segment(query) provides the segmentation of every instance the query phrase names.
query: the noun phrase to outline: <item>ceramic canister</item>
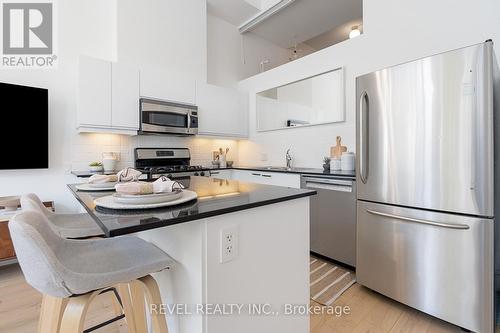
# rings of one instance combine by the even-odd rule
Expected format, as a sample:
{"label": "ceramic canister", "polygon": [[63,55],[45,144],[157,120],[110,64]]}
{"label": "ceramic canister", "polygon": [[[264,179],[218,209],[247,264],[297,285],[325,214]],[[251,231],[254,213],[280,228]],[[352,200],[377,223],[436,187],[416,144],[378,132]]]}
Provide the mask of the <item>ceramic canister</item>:
{"label": "ceramic canister", "polygon": [[341,156],[341,170],[346,171],[353,171],[355,168],[355,156],[353,152],[343,152]]}
{"label": "ceramic canister", "polygon": [[104,170],[106,172],[108,172],[116,170],[117,160],[117,154],[113,152],[104,152],[102,161]]}

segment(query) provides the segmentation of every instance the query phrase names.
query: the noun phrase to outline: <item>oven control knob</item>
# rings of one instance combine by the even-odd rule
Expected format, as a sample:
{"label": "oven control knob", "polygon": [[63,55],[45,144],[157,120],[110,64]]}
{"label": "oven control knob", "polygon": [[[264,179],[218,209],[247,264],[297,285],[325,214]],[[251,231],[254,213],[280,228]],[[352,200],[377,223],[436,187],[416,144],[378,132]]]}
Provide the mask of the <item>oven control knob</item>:
{"label": "oven control knob", "polygon": [[200,176],[205,176],[205,172],[203,171],[201,171],[200,174]]}
{"label": "oven control knob", "polygon": [[195,171],[194,176],[199,176],[198,172],[196,172]]}

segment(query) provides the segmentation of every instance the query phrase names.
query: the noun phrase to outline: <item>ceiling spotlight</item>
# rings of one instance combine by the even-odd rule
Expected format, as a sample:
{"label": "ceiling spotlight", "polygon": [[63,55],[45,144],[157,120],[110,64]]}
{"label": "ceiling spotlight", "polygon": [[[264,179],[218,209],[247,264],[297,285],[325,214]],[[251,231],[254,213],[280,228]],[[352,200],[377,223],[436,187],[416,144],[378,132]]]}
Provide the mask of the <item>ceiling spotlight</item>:
{"label": "ceiling spotlight", "polygon": [[360,35],[361,33],[359,29],[359,26],[353,26],[351,29],[350,33],[349,34],[349,38],[351,39],[356,37]]}

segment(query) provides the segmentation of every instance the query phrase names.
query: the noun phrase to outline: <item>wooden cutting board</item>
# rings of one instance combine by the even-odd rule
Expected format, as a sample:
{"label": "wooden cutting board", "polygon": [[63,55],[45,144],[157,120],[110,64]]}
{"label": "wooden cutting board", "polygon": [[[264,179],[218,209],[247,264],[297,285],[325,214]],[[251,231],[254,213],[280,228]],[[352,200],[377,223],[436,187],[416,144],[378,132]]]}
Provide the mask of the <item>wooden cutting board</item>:
{"label": "wooden cutting board", "polygon": [[346,146],[342,146],[341,141],[341,137],[339,136],[337,136],[336,141],[336,146],[331,147],[330,154],[332,158],[337,157],[341,158],[342,153],[347,151],[347,147]]}

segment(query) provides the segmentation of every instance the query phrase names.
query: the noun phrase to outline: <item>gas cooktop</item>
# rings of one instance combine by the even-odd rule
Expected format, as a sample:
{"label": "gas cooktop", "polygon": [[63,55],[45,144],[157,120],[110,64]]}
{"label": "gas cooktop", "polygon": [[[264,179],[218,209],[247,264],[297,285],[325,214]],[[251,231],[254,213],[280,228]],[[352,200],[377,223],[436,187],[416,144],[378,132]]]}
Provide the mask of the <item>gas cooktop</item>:
{"label": "gas cooktop", "polygon": [[198,165],[190,165],[190,152],[188,148],[135,148],[135,168],[145,174],[147,174],[149,179],[153,179],[157,178],[161,175],[165,175],[168,177],[178,177],[194,175],[195,176],[209,176],[210,173],[208,168]]}

